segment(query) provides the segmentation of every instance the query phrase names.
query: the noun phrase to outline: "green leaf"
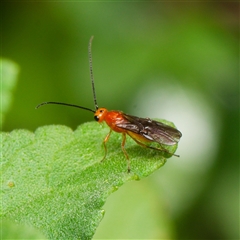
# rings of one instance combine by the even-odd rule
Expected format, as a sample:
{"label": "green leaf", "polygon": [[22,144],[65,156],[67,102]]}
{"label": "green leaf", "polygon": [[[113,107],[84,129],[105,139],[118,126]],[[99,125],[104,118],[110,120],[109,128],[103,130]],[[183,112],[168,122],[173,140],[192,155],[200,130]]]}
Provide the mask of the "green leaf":
{"label": "green leaf", "polygon": [[13,221],[7,221],[4,219],[1,223],[0,229],[1,231],[1,239],[13,239],[15,240],[20,239],[18,240],[27,239],[31,239],[29,240],[38,239],[42,239],[40,240],[46,239],[40,232],[33,228],[33,227],[20,224],[17,224]]}
{"label": "green leaf", "polygon": [[[141,147],[128,137],[125,145],[131,161],[131,172],[127,174],[127,161],[121,149],[121,134],[113,132],[107,144],[108,153],[106,159],[101,163],[105,151],[101,146],[102,141],[110,129],[105,126],[99,127],[97,123],[92,122],[81,125],[75,132],[67,127],[59,125],[39,127],[34,134],[26,130],[15,130],[10,133],[1,133],[3,146],[2,151],[2,207],[1,214],[4,218],[24,224],[28,224],[38,229],[50,239],[91,239],[104,215],[102,208],[108,196],[127,181],[138,180],[149,175],[164,165],[166,159],[161,152]],[[177,145],[167,148],[172,153],[176,150]],[[166,121],[163,123],[174,125]]]}
{"label": "green leaf", "polygon": [[2,122],[4,121],[4,117],[6,113],[9,109],[12,101],[12,92],[16,84],[17,80],[17,76],[19,72],[19,68],[18,65],[13,62],[9,60],[0,58],[0,62],[1,62],[0,66],[1,82],[1,104],[0,113],[2,117],[0,121],[2,121],[0,126],[2,126]]}

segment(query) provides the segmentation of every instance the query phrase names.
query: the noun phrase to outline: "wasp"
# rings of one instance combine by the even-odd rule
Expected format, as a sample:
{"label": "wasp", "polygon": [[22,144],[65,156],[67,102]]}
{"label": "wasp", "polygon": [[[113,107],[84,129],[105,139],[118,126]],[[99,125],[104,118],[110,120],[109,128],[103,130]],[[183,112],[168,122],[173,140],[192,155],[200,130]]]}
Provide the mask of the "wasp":
{"label": "wasp", "polygon": [[[35,108],[38,108],[47,104],[55,104],[68,106],[83,109],[94,113],[94,118],[98,123],[106,122],[110,129],[109,133],[106,136],[103,141],[103,144],[105,151],[102,161],[106,158],[107,154],[107,148],[106,144],[110,137],[112,131],[122,134],[122,140],[121,147],[124,154],[127,160],[128,166],[128,172],[130,172],[130,162],[129,157],[125,149],[126,135],[130,136],[136,143],[144,147],[168,153],[175,156],[179,157],[179,155],[172,154],[166,149],[161,145],[166,145],[170,146],[178,143],[182,135],[180,131],[176,129],[161,122],[153,120],[149,118],[142,118],[126,114],[121,111],[113,110],[110,111],[103,107],[99,108],[97,102],[96,93],[94,83],[93,71],[92,62],[92,45],[93,35],[90,39],[88,49],[89,60],[90,76],[92,87],[93,97],[95,108],[95,110],[85,107],[73,104],[64,103],[60,102],[44,102],[40,104]],[[159,147],[150,146],[147,144],[152,142],[155,142],[159,144]]]}

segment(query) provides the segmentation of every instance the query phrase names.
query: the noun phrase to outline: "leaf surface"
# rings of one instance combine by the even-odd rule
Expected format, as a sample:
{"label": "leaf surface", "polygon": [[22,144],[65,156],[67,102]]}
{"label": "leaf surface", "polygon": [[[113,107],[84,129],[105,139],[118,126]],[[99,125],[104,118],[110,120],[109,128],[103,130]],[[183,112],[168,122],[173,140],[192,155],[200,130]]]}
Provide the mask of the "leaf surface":
{"label": "leaf surface", "polygon": [[[50,239],[91,239],[104,215],[103,206],[108,196],[127,181],[138,180],[149,175],[164,165],[166,159],[161,152],[141,147],[131,139],[127,137],[126,149],[131,161],[131,172],[127,174],[127,161],[121,149],[121,134],[113,133],[107,143],[108,154],[105,160],[100,162],[104,155],[104,150],[101,146],[102,141],[110,129],[106,126],[100,127],[96,122],[90,122],[79,126],[77,130],[73,131],[69,127],[56,125],[40,127],[33,133],[26,130],[15,130],[10,133],[0,133],[3,145],[1,161],[2,179],[2,204],[1,215],[8,220],[13,220],[22,224],[28,224],[40,230],[44,235]],[[171,153],[175,152],[177,145],[167,148]],[[163,122],[175,126],[168,122]]]}

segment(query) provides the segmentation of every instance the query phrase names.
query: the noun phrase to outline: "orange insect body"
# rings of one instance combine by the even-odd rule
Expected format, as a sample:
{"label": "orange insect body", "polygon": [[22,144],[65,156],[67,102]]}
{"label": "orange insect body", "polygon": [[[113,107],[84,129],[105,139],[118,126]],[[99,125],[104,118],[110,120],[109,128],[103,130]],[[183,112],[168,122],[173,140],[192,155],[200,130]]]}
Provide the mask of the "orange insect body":
{"label": "orange insect body", "polygon": [[118,125],[120,125],[124,123],[128,123],[128,121],[124,116],[123,112],[114,110],[110,111],[109,111],[105,108],[100,108],[95,112],[94,116],[95,120],[99,122],[99,123],[104,122],[114,131],[120,133],[125,133],[135,140],[135,139],[139,139],[137,140],[145,142],[149,142],[151,141],[147,139],[136,133],[131,132],[126,129],[118,127]]}
{"label": "orange insect body", "polygon": [[100,108],[95,112],[94,116],[95,120],[99,122],[100,123],[104,121],[106,122],[106,123],[113,131],[118,132],[126,132],[124,129],[117,127],[117,125],[126,121],[123,116],[121,111],[109,111],[105,108]]}
{"label": "orange insect body", "polygon": [[[105,138],[103,142],[105,153],[102,162],[105,158],[107,153],[106,141],[107,142],[109,138],[112,131],[122,133],[122,142],[121,147],[123,152],[125,156],[128,161],[128,172],[130,172],[130,164],[128,155],[125,149],[126,135],[127,134],[138,144],[144,147],[150,148],[156,150],[162,151],[170,154],[167,150],[162,147],[161,144],[166,145],[176,145],[182,136],[181,132],[174,128],[163,123],[146,118],[141,118],[134,116],[129,115],[124,113],[120,111],[109,111],[105,108],[98,108],[96,97],[92,67],[92,60],[91,47],[93,36],[89,40],[89,57],[90,73],[92,84],[92,88],[95,107],[95,110],[77,105],[57,102],[44,102],[38,105],[36,108],[46,104],[56,104],[74,107],[83,109],[94,113],[94,118],[98,123],[106,122],[110,129],[110,131]],[[155,142],[161,145],[158,148],[146,145],[145,142]],[[177,156],[179,155],[171,154],[173,155]]]}

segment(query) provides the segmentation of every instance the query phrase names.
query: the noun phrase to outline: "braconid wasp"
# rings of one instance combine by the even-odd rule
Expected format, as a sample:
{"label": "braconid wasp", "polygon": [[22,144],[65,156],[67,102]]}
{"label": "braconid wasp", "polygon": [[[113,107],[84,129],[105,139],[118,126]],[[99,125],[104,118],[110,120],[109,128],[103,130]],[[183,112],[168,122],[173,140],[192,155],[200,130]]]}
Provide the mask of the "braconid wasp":
{"label": "braconid wasp", "polygon": [[[124,113],[120,111],[112,110],[110,111],[105,108],[100,108],[98,107],[95,89],[92,65],[92,45],[93,35],[90,39],[88,48],[89,60],[90,71],[90,75],[92,86],[93,97],[95,108],[95,110],[77,105],[59,102],[44,102],[38,105],[36,108],[40,107],[47,104],[55,104],[62,105],[79,108],[89,111],[93,112],[95,120],[100,123],[105,122],[109,126],[110,130],[106,137],[103,139],[103,144],[105,151],[102,161],[104,160],[107,154],[107,149],[106,144],[113,130],[114,131],[122,134],[122,142],[121,147],[124,154],[127,160],[128,164],[128,172],[130,172],[130,161],[127,153],[125,149],[126,135],[128,135],[138,144],[144,147],[168,153],[175,156],[179,157],[180,155],[172,154],[166,149],[161,145],[166,145],[170,146],[178,143],[182,135],[181,132],[176,129],[161,122],[153,120],[149,118],[141,118],[134,116],[129,115]],[[148,146],[147,143],[154,142],[159,143],[159,147]]]}

